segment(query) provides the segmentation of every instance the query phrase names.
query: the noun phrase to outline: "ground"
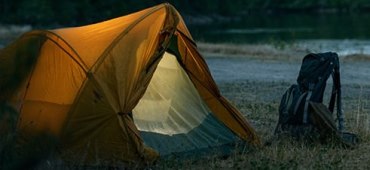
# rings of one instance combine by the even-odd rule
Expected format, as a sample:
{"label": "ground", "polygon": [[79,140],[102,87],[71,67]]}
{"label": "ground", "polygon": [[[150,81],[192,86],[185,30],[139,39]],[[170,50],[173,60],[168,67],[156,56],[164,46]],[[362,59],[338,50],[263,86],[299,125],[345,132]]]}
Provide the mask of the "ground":
{"label": "ground", "polygon": [[[308,47],[296,46],[291,44],[285,45],[277,44],[224,44],[198,43],[199,50],[203,54],[218,85],[222,94],[234,105],[239,109],[253,126],[265,145],[260,148],[245,147],[243,151],[224,157],[214,155],[201,159],[173,160],[160,160],[152,169],[368,169],[370,160],[370,81],[369,70],[370,58],[366,55],[360,54],[340,56],[342,77],[343,107],[345,115],[345,123],[346,131],[352,132],[358,135],[361,141],[355,148],[348,149],[337,147],[331,144],[310,144],[288,140],[274,139],[273,131],[278,119],[278,108],[281,97],[284,92],[296,79],[303,56],[312,50]],[[23,32],[32,29],[28,26],[17,27],[13,25],[0,28],[0,49],[9,43]],[[49,162],[42,166],[49,167],[53,165]]]}
{"label": "ground", "polygon": [[[188,160],[172,166],[165,163],[169,168],[180,169],[368,169],[370,160],[370,138],[369,134],[370,126],[370,80],[368,75],[370,71],[368,66],[370,63],[367,56],[356,58],[357,55],[345,56],[340,56],[342,79],[343,108],[345,115],[345,123],[346,131],[356,133],[361,140],[359,145],[351,149],[346,149],[338,147],[333,144],[307,144],[290,140],[283,140],[274,138],[273,132],[278,119],[278,107],[283,93],[297,78],[302,58],[309,51],[293,49],[281,49],[277,49],[270,45],[235,45],[205,44],[201,43],[199,47],[202,51],[213,75],[223,95],[240,110],[253,126],[266,145],[258,149],[246,150],[226,158],[210,157],[203,160]],[[328,101],[331,80],[329,80],[324,101]],[[218,51],[217,56],[213,49]]]}

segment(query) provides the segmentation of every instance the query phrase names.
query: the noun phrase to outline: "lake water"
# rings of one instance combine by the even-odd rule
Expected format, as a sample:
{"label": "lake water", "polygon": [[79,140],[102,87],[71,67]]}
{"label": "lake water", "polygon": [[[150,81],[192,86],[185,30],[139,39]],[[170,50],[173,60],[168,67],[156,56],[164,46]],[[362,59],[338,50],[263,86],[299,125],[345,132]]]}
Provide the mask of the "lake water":
{"label": "lake water", "polygon": [[227,22],[216,22],[211,24],[191,25],[189,27],[193,36],[196,41],[200,41],[216,43],[256,43],[291,44],[306,47],[315,51],[335,51],[340,55],[357,54],[370,54],[370,14],[357,15],[345,14],[303,15],[305,14],[285,14],[283,15],[260,15],[246,16]]}
{"label": "lake water", "polygon": [[[190,25],[189,28],[195,41],[200,41],[214,43],[277,44],[293,45],[315,52],[323,52],[330,51],[337,52],[340,56],[344,56],[354,54],[365,54],[370,55],[370,14],[362,15],[333,14],[319,15],[305,15],[301,14],[295,15],[291,14],[281,15],[246,16],[233,21],[199,25]],[[210,57],[205,59],[210,67],[212,74],[217,82],[240,80],[267,81],[275,81],[294,82],[298,74],[301,62],[288,62],[283,61],[269,62],[239,58],[218,58]],[[342,84],[370,84],[370,78],[368,75],[370,72],[369,62],[341,62]]]}

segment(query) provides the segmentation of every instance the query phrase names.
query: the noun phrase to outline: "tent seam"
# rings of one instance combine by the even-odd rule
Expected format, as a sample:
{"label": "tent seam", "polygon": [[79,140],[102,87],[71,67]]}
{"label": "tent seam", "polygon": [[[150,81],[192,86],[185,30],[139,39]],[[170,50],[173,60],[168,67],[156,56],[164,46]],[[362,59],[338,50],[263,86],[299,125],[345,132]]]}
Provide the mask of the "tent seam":
{"label": "tent seam", "polygon": [[75,54],[79,60],[79,61],[68,52],[67,52],[65,48],[61,47],[62,46],[50,37],[51,36],[46,35],[47,38],[53,42],[59,47],[71,58],[83,69],[86,74],[87,72],[87,68],[88,68],[86,64],[84,62],[81,57],[73,47],[68,43],[67,42],[67,41],[57,34],[51,31],[47,30],[44,31],[48,33],[49,33],[55,36],[63,41]]}
{"label": "tent seam", "polygon": [[89,70],[89,71],[94,69],[96,70],[99,68],[103,61],[105,61],[106,57],[107,57],[109,52],[114,48],[123,37],[129,32],[138,24],[146,18],[151,14],[163,8],[163,6],[158,6],[160,7],[155,8],[144,15],[135,21],[118,35],[110,44],[98,58],[100,58],[95,63]]}

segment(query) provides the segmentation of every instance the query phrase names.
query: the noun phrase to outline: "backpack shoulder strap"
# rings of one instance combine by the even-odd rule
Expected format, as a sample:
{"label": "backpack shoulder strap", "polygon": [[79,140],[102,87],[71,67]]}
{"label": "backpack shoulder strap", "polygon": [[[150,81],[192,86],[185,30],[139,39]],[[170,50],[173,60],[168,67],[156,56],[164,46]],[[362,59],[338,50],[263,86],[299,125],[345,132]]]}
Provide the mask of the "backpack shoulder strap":
{"label": "backpack shoulder strap", "polygon": [[328,108],[331,113],[334,113],[334,109],[335,101],[336,101],[337,110],[338,128],[339,131],[343,131],[344,129],[344,117],[342,109],[341,94],[341,83],[340,78],[339,59],[337,55],[336,54],[334,61],[335,66],[332,74],[333,82],[332,94],[331,95],[329,106]]}
{"label": "backpack shoulder strap", "polygon": [[312,92],[315,86],[315,84],[313,83],[309,83],[308,93],[306,97],[304,108],[303,119],[303,124],[307,124],[308,122],[308,110],[309,102],[311,98]]}
{"label": "backpack shoulder strap", "polygon": [[295,115],[297,112],[300,104],[305,96],[307,96],[307,92],[305,92],[301,94],[295,105],[293,114]]}
{"label": "backpack shoulder strap", "polygon": [[340,79],[339,64],[334,73],[334,77],[336,77],[336,81],[335,83],[337,87],[337,111],[338,125],[338,129],[341,133],[344,129],[344,115],[342,109],[341,92],[341,83]]}

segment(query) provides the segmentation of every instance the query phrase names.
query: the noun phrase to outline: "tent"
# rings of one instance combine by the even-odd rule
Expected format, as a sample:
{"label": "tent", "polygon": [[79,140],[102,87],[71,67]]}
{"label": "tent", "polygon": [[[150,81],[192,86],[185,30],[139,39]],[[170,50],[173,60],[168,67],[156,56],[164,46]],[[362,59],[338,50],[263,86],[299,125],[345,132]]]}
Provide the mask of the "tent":
{"label": "tent", "polygon": [[196,45],[179,13],[168,3],[155,6],[129,15],[86,26],[48,30],[37,30],[26,33],[0,52],[0,88],[1,92],[0,101],[7,101],[20,112],[17,128],[24,136],[32,136],[43,132],[57,137],[59,143],[58,147],[63,159],[83,164],[94,164],[122,162],[132,164],[152,161],[160,156],[210,150],[210,148],[221,147],[239,140],[254,145],[260,145],[260,141],[254,130],[241,113],[221,95],[212,77],[206,63],[198,51]]}

